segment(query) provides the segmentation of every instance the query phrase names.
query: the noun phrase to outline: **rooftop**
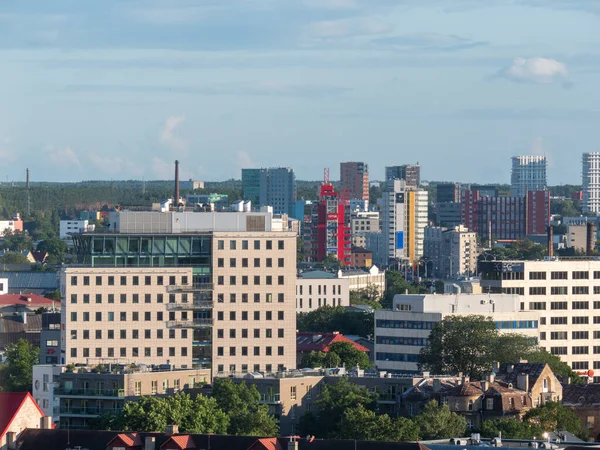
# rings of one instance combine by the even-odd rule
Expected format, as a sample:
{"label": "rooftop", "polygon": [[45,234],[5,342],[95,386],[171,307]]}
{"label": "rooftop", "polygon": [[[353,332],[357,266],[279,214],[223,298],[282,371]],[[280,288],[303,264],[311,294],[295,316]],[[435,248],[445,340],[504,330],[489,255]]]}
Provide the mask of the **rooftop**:
{"label": "rooftop", "polygon": [[369,349],[355,342],[341,334],[337,333],[326,333],[304,332],[298,332],[296,341],[297,343],[297,352],[301,353],[315,351],[328,352],[331,345],[335,343],[342,342],[351,343],[354,347],[356,349],[363,352],[369,352]]}
{"label": "rooftop", "polygon": [[26,307],[30,307],[34,306],[39,307],[43,306],[46,307],[52,307],[53,304],[57,307],[60,307],[60,302],[49,299],[33,293],[29,293],[27,294],[6,294],[0,295],[0,306],[19,305]]}

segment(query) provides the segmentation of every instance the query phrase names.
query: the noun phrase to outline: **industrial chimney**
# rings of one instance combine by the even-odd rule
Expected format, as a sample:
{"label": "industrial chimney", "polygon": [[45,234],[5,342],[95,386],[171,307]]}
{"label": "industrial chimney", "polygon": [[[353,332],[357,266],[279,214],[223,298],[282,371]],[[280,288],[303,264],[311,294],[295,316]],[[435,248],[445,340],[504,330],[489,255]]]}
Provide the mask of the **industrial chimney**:
{"label": "industrial chimney", "polygon": [[28,191],[30,188],[30,172],[28,167],[26,170],[26,187]]}
{"label": "industrial chimney", "polygon": [[179,171],[179,161],[175,159],[175,186],[173,202],[173,206],[176,208],[178,207],[180,198],[180,192]]}
{"label": "industrial chimney", "polygon": [[547,229],[547,243],[548,257],[552,258],[553,256],[553,231],[552,226],[548,226]]}
{"label": "industrial chimney", "polygon": [[593,222],[587,222],[586,237],[586,254],[587,256],[591,256],[593,251],[595,248],[595,238],[596,234],[595,225]]}

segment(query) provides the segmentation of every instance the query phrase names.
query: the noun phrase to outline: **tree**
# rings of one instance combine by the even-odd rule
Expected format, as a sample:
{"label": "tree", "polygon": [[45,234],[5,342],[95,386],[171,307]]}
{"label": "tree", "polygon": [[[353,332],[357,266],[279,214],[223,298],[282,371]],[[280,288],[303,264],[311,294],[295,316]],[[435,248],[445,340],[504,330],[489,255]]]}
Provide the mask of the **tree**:
{"label": "tree", "polygon": [[49,253],[48,263],[53,264],[59,264],[64,262],[65,256],[67,252],[67,247],[66,243],[58,238],[49,238],[39,243],[37,249],[40,251]]}
{"label": "tree", "polygon": [[398,418],[392,419],[389,415],[385,414],[378,415],[374,411],[366,409],[363,405],[359,405],[348,409],[344,412],[340,428],[340,435],[347,439],[378,441],[401,442],[414,441],[418,439],[419,435],[419,428],[412,420],[405,418]]}
{"label": "tree", "polygon": [[475,378],[491,370],[494,362],[494,357],[493,353],[498,333],[494,322],[488,317],[473,315],[466,316],[450,316],[445,318],[434,327],[429,336],[429,345],[421,349],[419,356],[419,366],[434,373],[443,374],[455,374],[460,372]]}
{"label": "tree", "polygon": [[528,356],[535,347],[535,341],[530,337],[521,334],[511,333],[502,334],[498,333],[494,341],[494,345],[492,352],[493,360],[501,363],[506,362],[514,362],[523,359],[529,360]]}
{"label": "tree", "polygon": [[361,406],[366,410],[375,411],[376,407],[375,394],[369,393],[365,388],[351,383],[346,378],[340,378],[336,383],[324,385],[316,401],[318,412],[315,416],[310,410],[300,421],[300,432],[304,435],[308,434],[315,435],[320,438],[340,438],[344,437],[341,429],[345,411],[349,409]]}
{"label": "tree", "polygon": [[19,231],[12,232],[11,230],[5,230],[4,237],[3,247],[1,248],[7,249],[13,252],[27,251],[31,251],[33,248],[33,242],[30,236],[26,233]]}
{"label": "tree", "polygon": [[30,344],[26,339],[19,339],[17,343],[10,345],[6,350],[5,354],[6,360],[3,371],[5,390],[9,392],[26,392],[31,391],[32,373],[32,366],[39,363],[39,348]]}
{"label": "tree", "polygon": [[260,398],[260,394],[254,385],[247,386],[245,382],[236,384],[231,380],[227,378],[215,379],[212,396],[219,406],[229,418],[228,434],[251,436],[276,436],[278,429],[277,423],[274,416],[269,414],[268,406],[259,404]]}
{"label": "tree", "polygon": [[0,263],[5,264],[31,264],[31,261],[28,260],[27,257],[20,253],[8,252],[1,256],[0,257]]}
{"label": "tree", "polygon": [[359,335],[365,337],[372,336],[374,332],[374,313],[364,312],[347,311],[345,307],[341,306],[324,306],[308,313],[299,313],[297,316],[297,329],[300,331],[323,332],[331,332],[338,331],[343,334]]}
{"label": "tree", "polygon": [[353,344],[349,342],[336,342],[330,346],[328,352],[317,352],[313,351],[302,356],[301,366],[305,368],[312,367],[339,367],[344,364],[346,368],[352,368],[358,366],[363,369],[370,368],[371,364],[367,354],[355,348]]}
{"label": "tree", "polygon": [[483,437],[490,438],[498,437],[501,433],[502,438],[509,439],[533,439],[533,437],[541,437],[543,432],[529,423],[513,418],[500,418],[502,419],[488,420],[484,421],[481,426],[480,432]]}
{"label": "tree", "polygon": [[547,363],[555,375],[562,377],[565,380],[570,379],[572,384],[583,384],[584,382],[582,378],[575,372],[571,368],[568,364],[561,360],[559,356],[553,355],[546,350],[540,347],[534,347],[524,357],[528,362],[535,363]]}
{"label": "tree", "polygon": [[522,420],[528,424],[545,432],[567,431],[576,435],[582,439],[587,440],[588,436],[588,431],[583,427],[579,418],[575,413],[558,402],[548,402],[543,405],[527,412]]}
{"label": "tree", "polygon": [[181,432],[188,433],[203,433],[226,434],[229,421],[227,415],[219,408],[215,399],[199,395],[193,400],[186,393],[180,393],[169,397],[142,397],[137,401],[126,403],[119,417],[104,416],[96,425],[101,424],[128,431],[163,431],[170,424],[178,424]]}
{"label": "tree", "polygon": [[367,287],[361,289],[355,290],[350,291],[349,295],[350,299],[350,305],[366,305],[370,306],[374,309],[381,309],[381,295],[378,287],[370,283]]}
{"label": "tree", "polygon": [[466,420],[455,413],[451,412],[447,404],[439,406],[436,400],[432,400],[425,406],[423,410],[414,420],[420,430],[419,435],[421,439],[441,439],[455,437],[460,437],[464,436],[466,429]]}

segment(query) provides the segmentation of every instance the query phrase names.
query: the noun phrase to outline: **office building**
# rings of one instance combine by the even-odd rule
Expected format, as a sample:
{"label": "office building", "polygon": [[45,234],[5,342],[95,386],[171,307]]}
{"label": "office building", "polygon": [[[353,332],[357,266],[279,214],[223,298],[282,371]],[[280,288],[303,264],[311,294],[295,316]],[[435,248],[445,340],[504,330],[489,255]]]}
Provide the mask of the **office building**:
{"label": "office building", "polygon": [[92,224],[90,225],[88,220],[61,220],[59,226],[59,236],[61,240],[68,239],[72,239],[72,235],[76,234],[83,233],[90,231],[94,231],[95,225]]}
{"label": "office building", "polygon": [[[539,345],[569,364],[574,371],[586,374],[588,370],[600,370],[600,347],[597,343],[600,338],[600,261],[590,260],[550,260],[546,261],[519,261],[481,262],[479,268],[483,292],[515,294],[519,296],[520,310],[534,312],[540,315],[540,328]],[[600,382],[600,376],[594,376],[594,382]]]}
{"label": "office building", "polygon": [[340,165],[340,182],[342,192],[347,192],[348,196],[347,200],[356,199],[369,200],[369,186],[368,165],[363,162],[342,162]]}
{"label": "office building", "polygon": [[460,185],[457,183],[438,183],[436,186],[436,202],[439,203],[450,203],[448,202],[456,203],[460,202]]}
{"label": "office building", "polygon": [[[472,184],[468,190],[474,191],[478,191],[480,196],[497,197],[498,197],[499,194],[498,189],[496,185],[486,185]],[[462,192],[461,190],[461,194],[462,196]]]}
{"label": "office building", "polygon": [[410,165],[388,166],[385,169],[385,180],[404,180],[407,186],[416,187],[420,186],[420,167],[417,163],[416,165]]}
{"label": "office building", "polygon": [[550,223],[550,191],[529,191],[525,197],[494,197],[481,195],[479,191],[462,191],[461,212],[461,223],[470,230],[474,230],[484,242],[490,239],[507,240],[516,240],[523,239],[529,235],[540,235],[545,234]]}
{"label": "office building", "polygon": [[296,311],[300,313],[310,312],[324,306],[350,306],[349,291],[349,287],[350,283],[348,279],[339,278],[334,274],[330,272],[319,271],[301,272],[296,281]]}
{"label": "office building", "polygon": [[328,256],[336,258],[343,265],[351,265],[351,235],[349,223],[348,202],[340,200],[339,195],[331,184],[327,183],[320,187],[320,197],[319,201],[306,206],[305,220],[302,232],[305,255],[309,261],[322,261]]}
{"label": "office building", "polygon": [[423,257],[423,249],[424,231],[428,221],[428,195],[427,191],[409,186],[403,180],[395,179],[389,179],[382,186],[382,197],[379,201],[381,212],[380,218],[382,236],[376,238],[372,236],[367,237],[367,248],[373,252],[375,264],[381,264],[386,266],[392,262],[401,260],[412,263]]}
{"label": "office building", "polygon": [[545,191],[547,188],[547,177],[546,173],[547,165],[547,161],[545,156],[516,156],[512,158],[511,185],[511,196],[516,197],[524,196],[530,191]]}
{"label": "office building", "polygon": [[244,200],[250,201],[254,204],[260,206],[272,206],[274,214],[284,214],[291,215],[296,201],[296,181],[293,169],[280,167],[278,168],[242,169],[242,193]]}
{"label": "office building", "polygon": [[518,333],[540,340],[540,311],[524,311],[521,307],[521,296],[513,294],[460,294],[456,295],[432,294],[430,295],[396,295],[393,300],[393,310],[375,310],[375,363],[378,369],[399,372],[418,372],[418,358],[420,350],[427,345],[429,334],[436,324],[447,316],[479,314],[491,317],[500,331]]}
{"label": "office building", "polygon": [[462,277],[468,277],[476,273],[477,267],[477,235],[462,226],[458,226],[452,229],[448,229],[440,227],[425,227],[424,243],[424,254],[423,258],[427,267],[427,274],[432,277],[450,279],[454,279]]}
{"label": "office building", "polygon": [[444,202],[442,203],[436,203],[435,208],[437,219],[437,224],[442,227],[448,228],[452,228],[461,224],[461,206],[460,202]]}
{"label": "office building", "polygon": [[590,213],[596,214],[600,213],[600,152],[591,152],[589,153],[584,153],[582,157],[582,210],[585,214]]}
{"label": "office building", "polygon": [[352,245],[358,247],[366,247],[366,241],[365,234],[373,232],[378,232],[380,228],[379,212],[353,212],[350,219],[352,238]]}
{"label": "office building", "polygon": [[79,235],[76,239],[79,266],[65,266],[61,272],[63,299],[62,324],[64,330],[61,347],[66,363],[85,364],[115,363],[128,364],[170,364],[178,368],[207,367],[216,372],[271,371],[294,367],[296,251],[296,233],[287,229],[287,223],[267,212],[248,213],[232,212],[123,212],[111,213],[112,232]]}

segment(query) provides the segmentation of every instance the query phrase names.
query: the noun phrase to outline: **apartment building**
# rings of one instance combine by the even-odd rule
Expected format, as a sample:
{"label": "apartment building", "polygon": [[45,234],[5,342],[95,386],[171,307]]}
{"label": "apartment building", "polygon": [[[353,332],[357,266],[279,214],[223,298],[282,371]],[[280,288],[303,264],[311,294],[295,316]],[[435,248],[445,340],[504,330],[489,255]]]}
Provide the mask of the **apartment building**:
{"label": "apartment building", "polygon": [[408,186],[416,187],[420,186],[420,167],[417,163],[416,165],[409,165],[389,166],[385,167],[385,180],[392,180],[396,179],[400,180],[404,180]]}
{"label": "apartment building", "polygon": [[340,165],[340,182],[342,191],[348,191],[348,200],[355,199],[369,200],[369,184],[368,165],[363,162],[342,162]]}
{"label": "apartment building", "polygon": [[[586,376],[589,370],[600,370],[600,345],[597,345],[600,338],[600,260],[549,260],[547,261],[518,261],[484,262],[480,263],[481,286],[485,292],[515,294],[519,296],[520,310],[539,313],[540,335],[539,344],[553,354],[558,356],[575,370]],[[600,382],[600,377],[594,376],[594,382]]]}
{"label": "apartment building", "polygon": [[311,271],[299,274],[296,283],[296,311],[304,313],[313,311],[324,306],[349,306],[349,287],[350,283],[349,279],[339,278],[334,273],[322,271]]}
{"label": "apartment building", "polygon": [[581,206],[584,213],[591,213],[596,214],[600,213],[600,152],[582,153],[582,190],[583,198]]}
{"label": "apartment building", "polygon": [[61,272],[63,342],[61,348],[66,363],[85,364],[131,363],[152,365],[168,363],[178,368],[207,367],[216,372],[267,372],[295,367],[295,338],[296,232],[272,230],[281,228],[271,213],[209,212],[121,212],[111,217],[114,233],[80,235],[76,239],[80,266],[65,267]]}
{"label": "apartment building", "polygon": [[424,248],[424,260],[427,266],[427,272],[429,276],[455,279],[464,276],[470,276],[476,273],[477,267],[477,236],[475,232],[472,232],[460,225],[451,229],[447,229],[439,227],[429,227],[425,228]]}
{"label": "apartment building", "polygon": [[366,233],[378,232],[380,228],[379,212],[365,212],[360,211],[356,212],[351,212],[350,225],[352,236],[352,246],[363,247],[366,245]]}
{"label": "apartment building", "polygon": [[526,195],[530,191],[543,191],[547,189],[547,178],[546,174],[547,164],[547,160],[545,156],[537,155],[533,156],[518,156],[512,157],[511,186],[511,196],[517,197]]}
{"label": "apartment building", "polygon": [[393,300],[393,310],[375,310],[375,363],[378,369],[399,372],[418,372],[418,358],[420,350],[427,345],[429,334],[436,324],[448,316],[478,314],[492,317],[501,332],[516,332],[541,340],[540,326],[541,322],[539,310],[525,311],[521,306],[521,296],[514,294],[473,294],[441,295],[432,294],[428,295],[396,295]]}

